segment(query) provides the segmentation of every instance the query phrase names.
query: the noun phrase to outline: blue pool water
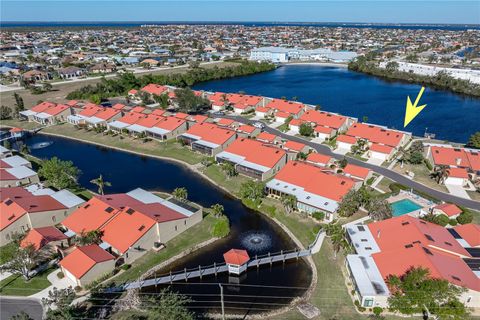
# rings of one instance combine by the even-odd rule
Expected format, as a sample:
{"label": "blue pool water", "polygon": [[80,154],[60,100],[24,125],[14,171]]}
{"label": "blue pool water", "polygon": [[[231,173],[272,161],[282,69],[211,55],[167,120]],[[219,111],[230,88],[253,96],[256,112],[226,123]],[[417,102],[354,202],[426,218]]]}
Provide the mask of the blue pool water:
{"label": "blue pool water", "polygon": [[417,210],[422,208],[423,207],[414,202],[408,199],[404,199],[396,202],[391,203],[391,205],[393,212],[393,216],[395,217],[403,215]]}

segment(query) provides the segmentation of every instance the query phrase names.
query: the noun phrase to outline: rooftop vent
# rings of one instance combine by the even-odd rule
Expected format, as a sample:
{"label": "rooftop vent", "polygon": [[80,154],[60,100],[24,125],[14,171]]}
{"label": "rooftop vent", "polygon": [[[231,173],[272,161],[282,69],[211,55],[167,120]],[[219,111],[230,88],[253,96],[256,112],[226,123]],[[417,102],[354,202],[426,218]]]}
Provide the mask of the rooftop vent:
{"label": "rooftop vent", "polygon": [[412,248],[413,246],[413,244],[409,244],[405,245],[405,248]]}
{"label": "rooftop vent", "polygon": [[12,204],[14,202],[10,199],[7,199],[5,202],[6,205],[8,206]]}
{"label": "rooftop vent", "polygon": [[452,278],[457,281],[461,281],[461,279],[457,277],[452,275]]}
{"label": "rooftop vent", "polygon": [[424,247],[421,248],[425,251],[425,253],[433,256],[433,254],[428,248]]}
{"label": "rooftop vent", "polygon": [[136,211],[134,209],[130,208],[128,209],[127,209],[126,213],[130,215],[134,213]]}
{"label": "rooftop vent", "polygon": [[86,204],[84,207],[84,209],[88,209],[86,208],[90,207],[90,204]]}
{"label": "rooftop vent", "polygon": [[141,231],[145,229],[145,225],[143,225],[137,230],[140,231]]}
{"label": "rooftop vent", "polygon": [[449,246],[451,246],[453,245],[449,242],[445,241],[445,244]]}
{"label": "rooftop vent", "polygon": [[16,216],[14,215],[10,215],[12,216],[8,217],[8,221],[10,221]]}
{"label": "rooftop vent", "polygon": [[104,210],[108,213],[111,213],[115,210],[111,207],[108,207]]}
{"label": "rooftop vent", "polygon": [[436,241],[428,234],[424,234],[427,239],[431,241]]}
{"label": "rooftop vent", "polygon": [[407,220],[406,222],[402,222],[401,224],[402,226],[409,225],[409,223]]}

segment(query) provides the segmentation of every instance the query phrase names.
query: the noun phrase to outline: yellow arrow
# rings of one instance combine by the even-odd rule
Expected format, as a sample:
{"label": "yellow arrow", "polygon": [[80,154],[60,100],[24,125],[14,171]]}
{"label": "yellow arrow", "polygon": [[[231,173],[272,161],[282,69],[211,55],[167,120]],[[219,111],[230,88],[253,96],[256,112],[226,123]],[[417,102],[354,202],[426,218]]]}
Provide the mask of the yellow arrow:
{"label": "yellow arrow", "polygon": [[414,104],[412,104],[412,103],[409,96],[407,96],[406,113],[405,111],[404,127],[406,127],[423,109],[428,105],[422,105],[417,107],[417,105],[425,89],[423,86],[418,94]]}

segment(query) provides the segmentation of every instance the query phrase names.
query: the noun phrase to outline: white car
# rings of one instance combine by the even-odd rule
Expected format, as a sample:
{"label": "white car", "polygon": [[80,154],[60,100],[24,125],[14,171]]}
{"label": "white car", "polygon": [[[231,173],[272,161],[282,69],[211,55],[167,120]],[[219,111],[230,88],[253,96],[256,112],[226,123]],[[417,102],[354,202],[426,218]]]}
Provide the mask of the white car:
{"label": "white car", "polygon": [[265,125],[264,124],[260,122],[257,122],[252,125],[255,127],[261,129],[265,128]]}

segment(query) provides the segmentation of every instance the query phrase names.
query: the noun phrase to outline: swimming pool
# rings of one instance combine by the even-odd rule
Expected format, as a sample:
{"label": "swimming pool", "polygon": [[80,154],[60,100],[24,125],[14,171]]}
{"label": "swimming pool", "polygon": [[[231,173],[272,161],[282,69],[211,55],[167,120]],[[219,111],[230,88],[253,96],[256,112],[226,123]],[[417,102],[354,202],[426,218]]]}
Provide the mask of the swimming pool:
{"label": "swimming pool", "polygon": [[400,216],[408,213],[411,212],[421,209],[423,207],[408,199],[403,199],[398,201],[397,201],[390,204],[392,208],[394,217]]}

